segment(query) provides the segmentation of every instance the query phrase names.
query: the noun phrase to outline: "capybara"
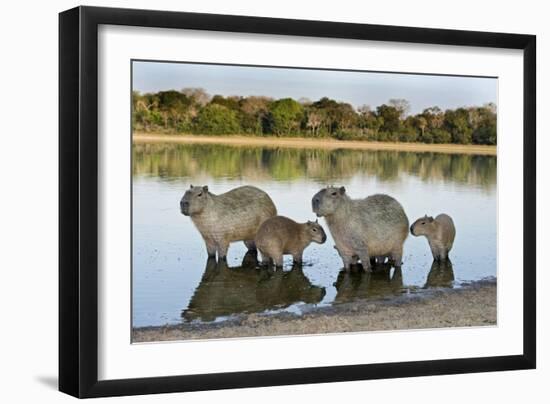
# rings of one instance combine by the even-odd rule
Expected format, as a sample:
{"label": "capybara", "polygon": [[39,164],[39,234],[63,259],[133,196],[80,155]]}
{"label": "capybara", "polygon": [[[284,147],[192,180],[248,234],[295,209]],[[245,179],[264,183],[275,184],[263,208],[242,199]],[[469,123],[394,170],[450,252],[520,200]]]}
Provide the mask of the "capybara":
{"label": "capybara", "polygon": [[229,243],[237,241],[243,241],[249,250],[255,251],[254,238],[260,225],[267,219],[277,214],[276,207],[267,193],[253,186],[244,186],[233,189],[223,194],[216,195],[208,191],[208,186],[192,186],[186,191],[180,202],[180,209],[182,214],[190,217],[204,239],[209,257],[215,257],[217,252],[218,259],[226,259]]}
{"label": "capybara", "polygon": [[275,216],[266,220],[260,227],[255,238],[255,243],[262,257],[262,265],[269,264],[270,258],[276,266],[281,267],[283,264],[283,254],[291,254],[295,263],[301,264],[304,249],[312,242],[323,244],[326,240],[326,234],[321,225],[315,222],[298,223],[291,219],[283,216]]}
{"label": "capybara", "polygon": [[395,267],[402,264],[403,244],[408,234],[409,225],[407,217],[400,203],[390,196],[383,194],[376,194],[363,199],[353,199],[348,196],[344,187],[329,187],[323,189],[312,197],[312,210],[320,217],[324,217],[334,240],[336,244],[336,248],[342,259],[345,269],[349,269],[351,264],[359,259],[365,271],[371,271],[370,257],[384,257],[389,256]]}
{"label": "capybara", "polygon": [[448,255],[453,245],[456,233],[455,227],[452,218],[446,214],[439,214],[436,218],[425,216],[415,221],[411,226],[410,231],[413,236],[424,236],[427,238],[434,260],[444,260],[448,258]]}

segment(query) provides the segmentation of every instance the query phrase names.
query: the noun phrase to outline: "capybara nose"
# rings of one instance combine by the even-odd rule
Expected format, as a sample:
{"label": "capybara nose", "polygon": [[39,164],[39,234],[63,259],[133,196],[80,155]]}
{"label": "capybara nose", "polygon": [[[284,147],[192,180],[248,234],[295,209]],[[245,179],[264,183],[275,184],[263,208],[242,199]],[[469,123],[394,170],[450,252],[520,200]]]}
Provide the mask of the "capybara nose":
{"label": "capybara nose", "polygon": [[326,234],[323,234],[322,241],[322,243],[326,242],[327,237]]}
{"label": "capybara nose", "polygon": [[413,234],[414,236],[413,225],[412,226],[411,224],[410,229],[411,234]]}
{"label": "capybara nose", "polygon": [[312,201],[312,207],[315,208],[313,209],[318,208],[320,201],[318,198],[314,198]]}
{"label": "capybara nose", "polygon": [[189,202],[187,201],[181,200],[180,203],[180,208],[183,212],[184,211],[188,210],[189,206]]}

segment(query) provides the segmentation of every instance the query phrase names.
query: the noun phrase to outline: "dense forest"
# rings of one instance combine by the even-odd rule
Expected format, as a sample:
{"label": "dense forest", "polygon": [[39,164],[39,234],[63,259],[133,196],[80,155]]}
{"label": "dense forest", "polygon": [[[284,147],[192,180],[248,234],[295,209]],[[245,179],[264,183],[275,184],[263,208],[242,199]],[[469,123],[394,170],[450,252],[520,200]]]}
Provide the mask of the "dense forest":
{"label": "dense forest", "polygon": [[403,99],[393,99],[375,108],[365,105],[355,109],[351,104],[324,97],[317,101],[305,99],[295,100],[291,98],[275,99],[259,96],[240,97],[216,95],[212,97],[201,88],[188,88],[180,91],[173,90],[142,94],[134,91],[132,95],[132,118],[133,130],[141,132],[180,133],[215,135],[251,135],[262,136],[332,138],[343,140],[472,144],[496,145],[497,141],[496,120],[496,106],[491,103],[480,106],[472,106],[443,110],[436,106],[428,108],[416,115],[410,114],[410,103]]}

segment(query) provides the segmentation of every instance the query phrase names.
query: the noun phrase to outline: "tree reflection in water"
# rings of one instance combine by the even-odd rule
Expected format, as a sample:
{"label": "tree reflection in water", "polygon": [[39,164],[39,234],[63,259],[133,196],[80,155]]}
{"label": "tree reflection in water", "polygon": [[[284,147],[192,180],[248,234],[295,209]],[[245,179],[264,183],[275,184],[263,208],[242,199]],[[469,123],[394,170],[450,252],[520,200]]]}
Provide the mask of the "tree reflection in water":
{"label": "tree reflection in water", "polygon": [[423,181],[440,180],[460,184],[475,185],[488,189],[494,187],[496,182],[496,156],[483,156],[463,154],[448,154],[428,152],[423,153],[413,152],[360,150],[341,149],[333,150],[311,149],[243,147],[203,144],[133,144],[133,174],[159,177],[168,180],[186,177],[200,177],[206,175],[216,178],[250,178],[286,181],[302,178],[308,178],[321,182],[351,177],[357,174],[368,175],[380,181],[393,182],[400,180],[402,174],[407,174],[417,177]]}

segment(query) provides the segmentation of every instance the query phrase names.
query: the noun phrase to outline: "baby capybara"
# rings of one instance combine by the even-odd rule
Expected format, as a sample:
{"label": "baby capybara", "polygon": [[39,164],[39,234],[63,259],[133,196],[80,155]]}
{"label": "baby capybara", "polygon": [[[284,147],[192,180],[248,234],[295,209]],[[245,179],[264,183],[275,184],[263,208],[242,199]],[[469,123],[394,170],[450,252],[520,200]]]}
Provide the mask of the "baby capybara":
{"label": "baby capybara", "polygon": [[262,264],[267,265],[271,259],[277,267],[283,267],[283,254],[291,254],[295,263],[301,263],[303,252],[312,241],[321,244],[326,241],[326,234],[321,226],[316,222],[298,223],[291,219],[283,216],[275,216],[266,220],[260,227],[255,238],[255,244],[262,257]]}
{"label": "baby capybara", "polygon": [[448,258],[448,255],[453,245],[456,233],[454,223],[451,217],[446,214],[439,214],[435,219],[426,215],[413,223],[410,229],[412,236],[424,236],[427,238],[434,260],[444,260]]}

